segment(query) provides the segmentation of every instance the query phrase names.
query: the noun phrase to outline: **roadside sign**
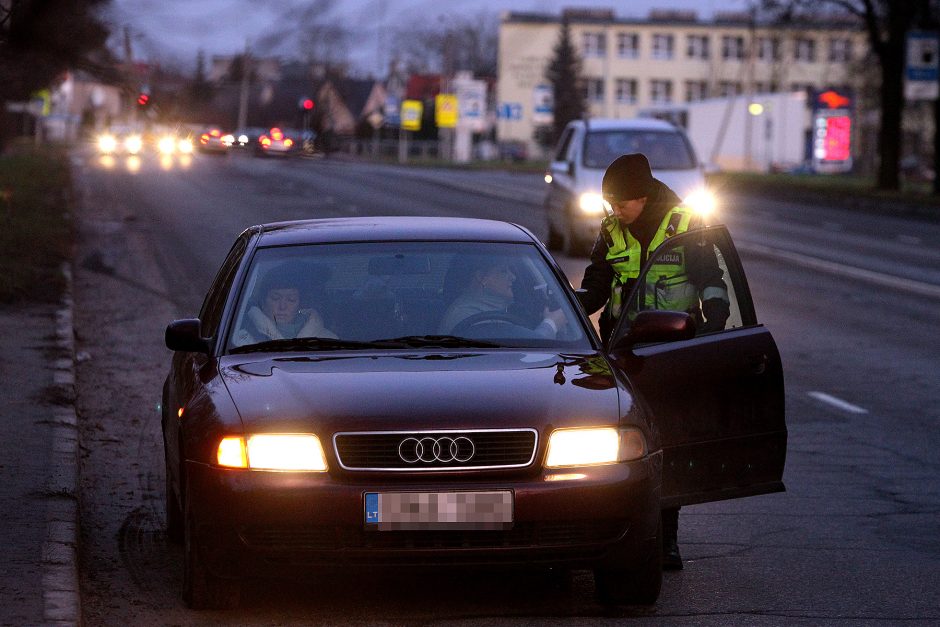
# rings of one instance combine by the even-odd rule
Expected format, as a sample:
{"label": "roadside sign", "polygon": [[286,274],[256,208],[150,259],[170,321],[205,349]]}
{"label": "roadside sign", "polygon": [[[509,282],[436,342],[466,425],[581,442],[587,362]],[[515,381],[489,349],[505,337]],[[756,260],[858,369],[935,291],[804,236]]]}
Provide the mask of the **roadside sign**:
{"label": "roadside sign", "polygon": [[401,107],[402,103],[401,99],[397,96],[389,94],[386,97],[384,105],[384,111],[385,123],[389,126],[399,126],[401,122]]}
{"label": "roadside sign", "polygon": [[940,36],[937,32],[914,31],[908,34],[907,45],[907,56],[905,72],[905,98],[909,100],[936,100],[940,91],[938,80],[940,76]]}
{"label": "roadside sign", "polygon": [[435,123],[440,128],[453,128],[457,126],[458,112],[458,100],[456,94],[438,94],[435,98]]}
{"label": "roadside sign", "polygon": [[853,162],[851,151],[852,146],[851,137],[852,131],[854,98],[850,91],[829,89],[814,93],[812,104],[813,122],[812,164],[815,171],[826,173],[846,172],[851,170]]}
{"label": "roadside sign", "polygon": [[522,105],[519,103],[500,103],[497,113],[499,118],[501,119],[517,121],[522,119]]}
{"label": "roadside sign", "polygon": [[484,131],[485,123],[484,115],[486,110],[486,82],[481,80],[464,80],[455,82],[459,107],[458,120],[458,126],[467,127],[476,132]]}
{"label": "roadside sign", "polygon": [[554,95],[552,85],[540,84],[535,87],[533,93],[533,123],[537,125],[548,125],[553,123],[554,119]]}
{"label": "roadside sign", "polygon": [[423,113],[423,103],[419,100],[403,100],[401,107],[401,127],[405,130],[416,131],[420,131]]}

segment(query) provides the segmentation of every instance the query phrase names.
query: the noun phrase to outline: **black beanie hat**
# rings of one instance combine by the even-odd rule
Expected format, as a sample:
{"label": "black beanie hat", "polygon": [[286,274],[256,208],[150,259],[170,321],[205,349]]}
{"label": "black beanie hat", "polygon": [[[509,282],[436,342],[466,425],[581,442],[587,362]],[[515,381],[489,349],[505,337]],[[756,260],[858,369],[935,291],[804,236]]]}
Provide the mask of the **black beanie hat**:
{"label": "black beanie hat", "polygon": [[603,177],[602,190],[604,199],[613,204],[625,200],[632,200],[648,196],[652,190],[654,181],[648,159],[642,153],[633,153],[620,156],[609,165]]}

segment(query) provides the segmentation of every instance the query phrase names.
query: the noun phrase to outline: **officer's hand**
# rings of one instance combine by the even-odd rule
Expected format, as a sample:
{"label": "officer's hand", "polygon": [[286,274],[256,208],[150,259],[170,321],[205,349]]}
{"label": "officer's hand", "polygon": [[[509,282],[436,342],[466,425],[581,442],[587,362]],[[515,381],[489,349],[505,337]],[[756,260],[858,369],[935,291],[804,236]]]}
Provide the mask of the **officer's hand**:
{"label": "officer's hand", "polygon": [[711,298],[702,302],[702,313],[705,319],[702,331],[707,332],[719,331],[725,328],[725,324],[730,314],[730,310],[729,303],[721,298]]}

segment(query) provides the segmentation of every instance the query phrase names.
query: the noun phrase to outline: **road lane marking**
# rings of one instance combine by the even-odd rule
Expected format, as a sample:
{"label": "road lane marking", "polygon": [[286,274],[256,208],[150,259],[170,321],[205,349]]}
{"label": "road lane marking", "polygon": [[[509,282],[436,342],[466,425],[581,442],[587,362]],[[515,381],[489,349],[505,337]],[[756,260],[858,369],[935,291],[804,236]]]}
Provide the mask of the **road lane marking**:
{"label": "road lane marking", "polygon": [[816,391],[808,392],[808,396],[847,412],[857,414],[864,414],[868,413],[868,410],[858,406],[854,405],[843,400],[825,393]]}
{"label": "road lane marking", "polygon": [[737,249],[746,253],[758,254],[785,260],[801,266],[897,289],[916,294],[940,299],[940,285],[931,284],[846,265],[768,246],[746,242],[739,239],[735,243]]}

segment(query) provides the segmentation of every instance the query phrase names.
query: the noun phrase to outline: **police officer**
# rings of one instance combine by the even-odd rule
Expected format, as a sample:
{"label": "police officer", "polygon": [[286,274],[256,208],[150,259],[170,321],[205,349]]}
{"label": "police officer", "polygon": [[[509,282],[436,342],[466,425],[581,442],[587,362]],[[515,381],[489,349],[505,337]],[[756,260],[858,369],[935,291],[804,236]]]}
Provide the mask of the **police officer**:
{"label": "police officer", "polygon": [[[606,343],[621,314],[625,300],[633,289],[650,252],[670,237],[703,225],[690,209],[684,206],[675,192],[653,176],[646,155],[635,153],[623,155],[609,165],[603,178],[602,191],[613,212],[602,221],[600,233],[592,249],[591,262],[585,272],[578,297],[587,314],[591,314],[606,305],[600,319],[600,332]],[[717,260],[711,252],[692,258],[688,252],[674,259],[661,259],[649,276],[642,307],[684,311],[691,314],[701,332],[723,329],[729,314],[728,295]],[[677,541],[679,507],[662,510],[664,542],[663,547],[663,568],[673,570],[683,569]],[[656,277],[665,280],[653,282]]]}

